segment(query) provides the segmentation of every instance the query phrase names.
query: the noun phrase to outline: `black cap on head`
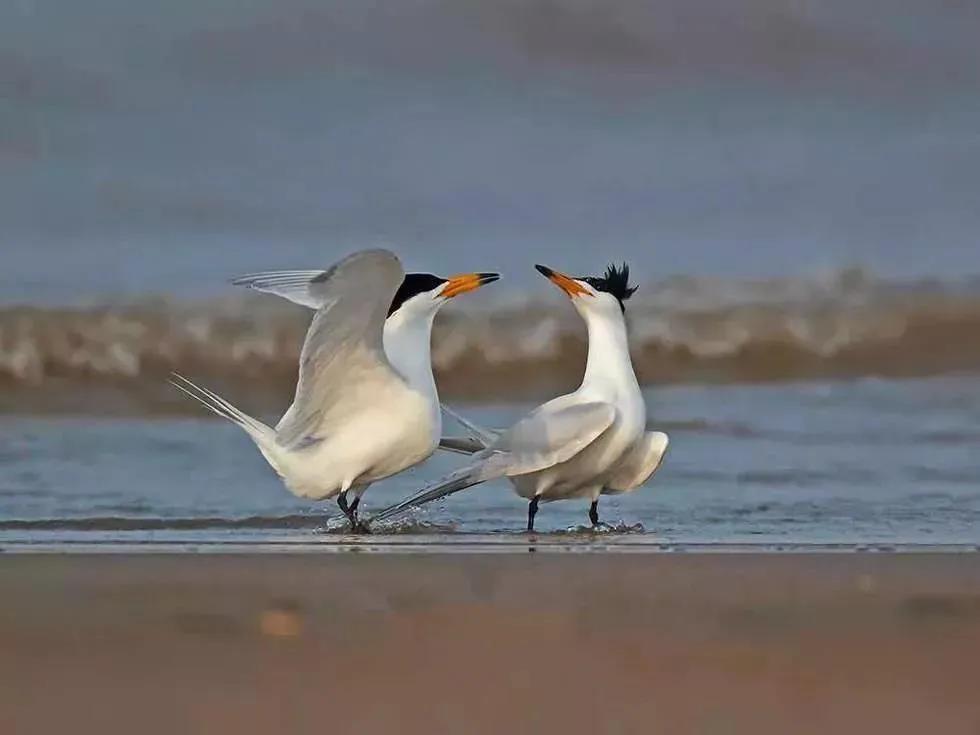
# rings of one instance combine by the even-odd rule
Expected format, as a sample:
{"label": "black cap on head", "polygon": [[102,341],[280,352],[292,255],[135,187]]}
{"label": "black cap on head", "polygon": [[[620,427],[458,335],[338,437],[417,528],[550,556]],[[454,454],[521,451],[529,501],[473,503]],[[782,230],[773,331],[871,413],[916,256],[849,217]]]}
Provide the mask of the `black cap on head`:
{"label": "black cap on head", "polygon": [[639,287],[629,285],[629,266],[624,261],[620,267],[610,263],[602,277],[587,277],[580,279],[587,283],[596,290],[606,292],[617,298],[623,311],[625,311],[625,303]]}
{"label": "black cap on head", "polygon": [[388,312],[388,317],[399,309],[405,301],[420,293],[432,291],[448,281],[432,274],[424,273],[407,273],[394,296]]}

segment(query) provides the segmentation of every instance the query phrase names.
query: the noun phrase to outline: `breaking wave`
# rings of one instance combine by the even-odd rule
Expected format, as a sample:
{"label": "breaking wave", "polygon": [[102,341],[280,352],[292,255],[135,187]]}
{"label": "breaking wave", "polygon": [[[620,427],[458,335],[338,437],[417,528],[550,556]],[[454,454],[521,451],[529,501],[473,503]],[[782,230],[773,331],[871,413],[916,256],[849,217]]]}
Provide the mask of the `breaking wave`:
{"label": "breaking wave", "polygon": [[[846,270],[821,278],[783,278],[758,282],[682,277],[644,286],[628,305],[634,361],[642,382],[731,382],[867,376],[919,376],[980,369],[980,281],[892,283],[875,279],[858,270]],[[235,397],[246,392],[280,406],[294,385],[297,358],[309,319],[308,312],[276,299],[250,296],[193,304],[164,300],[78,309],[10,306],[0,312],[0,411],[72,410],[109,412],[180,411],[193,409],[164,383],[169,372],[177,369]],[[580,378],[586,345],[584,328],[576,314],[551,293],[532,298],[512,297],[480,310],[453,309],[440,315],[433,337],[433,359],[442,390],[448,398],[477,399],[525,397],[572,386]]]}

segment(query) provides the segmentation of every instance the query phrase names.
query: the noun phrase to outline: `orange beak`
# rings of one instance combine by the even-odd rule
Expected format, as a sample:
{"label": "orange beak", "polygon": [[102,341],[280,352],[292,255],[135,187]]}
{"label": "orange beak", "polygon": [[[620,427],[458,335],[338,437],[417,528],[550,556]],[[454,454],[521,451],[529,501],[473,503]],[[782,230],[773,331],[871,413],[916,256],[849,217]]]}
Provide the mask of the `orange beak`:
{"label": "orange beak", "polygon": [[592,296],[592,294],[573,278],[542,265],[534,265],[537,270],[550,280],[571,298],[581,295],[585,295]]}
{"label": "orange beak", "polygon": [[493,273],[468,273],[451,276],[447,281],[440,293],[440,295],[446,298],[452,298],[461,294],[475,290],[486,284],[491,283],[499,279],[499,274]]}

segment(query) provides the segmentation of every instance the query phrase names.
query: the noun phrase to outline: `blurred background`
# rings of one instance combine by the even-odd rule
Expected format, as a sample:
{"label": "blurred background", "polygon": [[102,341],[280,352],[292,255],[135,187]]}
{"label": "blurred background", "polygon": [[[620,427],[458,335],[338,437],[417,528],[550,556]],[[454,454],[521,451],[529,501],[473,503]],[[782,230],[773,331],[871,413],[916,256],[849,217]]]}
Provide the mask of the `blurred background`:
{"label": "blurred background", "polygon": [[[924,522],[892,517],[871,536],[980,539],[977,446],[980,441],[980,246],[980,5],[960,0],[748,0],[739,3],[674,0],[407,0],[392,3],[297,0],[174,0],[170,2],[10,0],[0,7],[0,410],[10,418],[54,413],[50,419],[5,420],[7,464],[0,514],[31,522],[63,517],[36,498],[65,486],[65,479],[33,461],[47,447],[69,478],[80,472],[57,447],[78,430],[65,415],[128,417],[100,425],[108,445],[143,435],[130,422],[172,414],[201,415],[163,381],[176,368],[256,412],[280,413],[288,401],[308,315],[273,298],[236,293],[227,278],[256,269],[321,267],[358,248],[381,245],[395,249],[409,269],[440,273],[499,269],[505,280],[441,313],[433,353],[443,394],[505,422],[528,401],[575,385],[581,372],[585,330],[562,296],[530,268],[536,261],[579,275],[599,273],[610,260],[627,260],[640,287],[629,308],[636,368],[650,390],[651,422],[672,432],[676,447],[661,476],[696,506],[739,485],[757,493],[762,515],[805,517],[811,493],[851,497],[855,485],[895,488],[915,512],[933,502]],[[207,423],[202,431],[229,432],[228,456],[187,458],[172,437],[184,474],[247,456],[253,476],[262,463],[233,428]],[[160,506],[112,486],[106,516],[159,515]],[[881,519],[881,505],[845,509],[841,529]],[[157,420],[152,430],[183,435],[187,419]],[[678,511],[667,494],[648,513]],[[153,442],[132,455],[166,454]],[[758,517],[749,504],[741,539]],[[282,499],[262,475],[266,496]]]}
{"label": "blurred background", "polygon": [[[640,366],[648,378],[789,376],[813,373],[918,373],[977,366],[975,295],[980,289],[980,44],[980,8],[969,2],[751,0],[747,2],[537,0],[364,2],[177,0],[166,4],[13,0],[0,8],[0,217],[2,233],[0,377],[26,384],[66,375],[124,380],[148,370],[157,378],[187,353],[226,377],[232,373],[228,350],[272,361],[283,339],[294,352],[305,324],[286,320],[256,331],[239,322],[228,277],[250,270],[325,266],[351,250],[378,244],[396,249],[410,269],[442,273],[496,269],[507,279],[466,306],[526,311],[528,298],[568,313],[529,266],[538,261],[581,275],[599,272],[609,259],[627,259],[641,288],[633,310],[638,342],[665,359]],[[520,324],[480,322],[437,354],[446,373],[463,353],[498,364],[545,350],[577,326],[521,316]],[[221,355],[198,344],[221,309],[203,300],[222,301],[238,335]],[[114,313],[50,314],[50,308],[110,306]],[[940,355],[927,340],[937,326],[951,331]],[[262,300],[249,306],[246,322],[280,307]],[[197,300],[191,334],[184,305]],[[493,380],[492,393],[508,393],[507,380]],[[293,373],[289,355],[280,382]]]}

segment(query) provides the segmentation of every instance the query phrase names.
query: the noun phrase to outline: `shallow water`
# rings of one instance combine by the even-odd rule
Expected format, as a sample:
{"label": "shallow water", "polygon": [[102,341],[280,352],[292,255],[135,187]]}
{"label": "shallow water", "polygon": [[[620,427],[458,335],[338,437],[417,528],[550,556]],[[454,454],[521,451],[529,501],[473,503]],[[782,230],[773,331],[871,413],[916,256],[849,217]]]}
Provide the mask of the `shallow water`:
{"label": "shallow water", "polygon": [[[870,380],[749,386],[674,386],[647,391],[652,426],[668,431],[673,443],[662,469],[645,488],[624,496],[602,498],[599,513],[611,527],[597,535],[585,528],[587,504],[570,500],[541,506],[536,544],[576,548],[685,548],[708,544],[737,548],[744,543],[774,548],[816,545],[839,547],[978,544],[980,534],[980,377],[952,377],[903,381]],[[349,536],[334,503],[311,504],[290,496],[245,437],[233,426],[206,419],[140,419],[0,418],[0,543],[9,545],[154,544],[284,545],[297,548],[312,544],[369,549],[421,547],[442,544],[488,548],[529,541],[521,534],[527,506],[503,482],[468,490],[382,528],[369,540]],[[363,503],[368,515],[458,466],[459,456],[439,454],[418,468],[370,488]],[[492,426],[504,426],[526,408],[525,404],[462,407],[469,416]]]}

